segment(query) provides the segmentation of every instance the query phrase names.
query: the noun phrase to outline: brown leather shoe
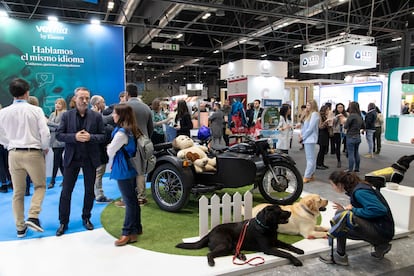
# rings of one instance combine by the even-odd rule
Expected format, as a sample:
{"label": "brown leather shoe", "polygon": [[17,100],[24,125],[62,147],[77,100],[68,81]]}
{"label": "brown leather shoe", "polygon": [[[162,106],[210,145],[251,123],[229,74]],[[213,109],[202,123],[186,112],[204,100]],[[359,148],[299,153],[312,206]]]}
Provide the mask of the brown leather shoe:
{"label": "brown leather shoe", "polygon": [[130,241],[130,236],[121,236],[119,239],[114,242],[115,246],[123,246],[129,243]]}
{"label": "brown leather shoe", "polygon": [[137,234],[132,234],[130,235],[129,236],[129,242],[127,243],[133,243],[137,242]]}

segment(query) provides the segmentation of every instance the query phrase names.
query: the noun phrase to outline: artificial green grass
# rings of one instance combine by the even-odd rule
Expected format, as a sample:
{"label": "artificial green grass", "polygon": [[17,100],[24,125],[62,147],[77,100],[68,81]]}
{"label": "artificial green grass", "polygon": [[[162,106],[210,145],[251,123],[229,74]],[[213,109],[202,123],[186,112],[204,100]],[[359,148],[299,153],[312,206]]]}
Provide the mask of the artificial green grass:
{"label": "artificial green grass", "polygon": [[[148,202],[145,206],[141,206],[141,217],[143,228],[143,235],[138,236],[138,242],[130,245],[153,251],[171,254],[195,256],[205,256],[208,252],[208,248],[196,250],[189,250],[176,248],[175,245],[181,242],[183,238],[197,237],[199,232],[198,225],[199,225],[198,216],[198,198],[192,196],[186,207],[175,213],[167,212],[160,209],[153,200],[149,190],[147,198]],[[126,209],[117,207],[111,202],[103,211],[101,215],[101,223],[106,231],[116,238],[120,237]],[[253,187],[251,185],[236,189],[225,189],[214,192],[220,197],[226,193],[232,195],[238,192],[242,195]],[[279,239],[291,244],[303,239],[303,237],[290,235],[278,234]],[[266,202],[259,193],[253,193],[253,205]],[[210,198],[212,194],[205,194]]]}

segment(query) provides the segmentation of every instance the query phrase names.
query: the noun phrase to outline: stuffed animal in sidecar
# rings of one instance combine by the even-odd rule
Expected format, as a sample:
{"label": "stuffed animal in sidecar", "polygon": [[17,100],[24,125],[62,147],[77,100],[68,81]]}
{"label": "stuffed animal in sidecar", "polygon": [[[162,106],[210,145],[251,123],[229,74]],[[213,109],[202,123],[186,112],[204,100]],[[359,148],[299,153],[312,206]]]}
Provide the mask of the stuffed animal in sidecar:
{"label": "stuffed animal in sidecar", "polygon": [[178,158],[183,159],[191,160],[193,164],[194,168],[197,173],[208,171],[216,171],[216,158],[209,158],[207,155],[208,148],[204,146],[200,145],[195,145],[193,140],[189,137],[185,135],[179,135],[173,140],[172,145],[177,151],[178,149],[177,156]]}

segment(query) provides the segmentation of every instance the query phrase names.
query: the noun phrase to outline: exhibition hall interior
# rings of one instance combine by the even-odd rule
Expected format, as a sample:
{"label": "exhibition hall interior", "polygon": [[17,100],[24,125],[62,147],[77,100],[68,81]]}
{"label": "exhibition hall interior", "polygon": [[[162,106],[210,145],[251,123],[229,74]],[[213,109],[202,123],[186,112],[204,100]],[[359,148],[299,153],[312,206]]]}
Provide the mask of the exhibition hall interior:
{"label": "exhibition hall interior", "polygon": [[[147,197],[140,207],[143,229],[138,237],[127,235],[127,246],[116,246],[125,216],[121,193],[117,181],[111,177],[112,159],[103,170],[102,188],[107,200],[94,200],[91,219],[95,229],[87,232],[82,210],[85,189],[82,170],[73,191],[69,226],[58,236],[60,204],[63,179],[62,170],[53,178],[54,154],[52,150],[45,154],[46,186],[53,180],[54,185],[46,189],[39,218],[45,232],[16,233],[14,192],[9,176],[1,179],[0,211],[3,215],[0,235],[0,276],[41,275],[106,275],[134,273],[185,275],[306,275],[316,273],[323,275],[413,275],[414,263],[408,256],[414,248],[414,172],[410,166],[414,141],[414,0],[54,0],[0,0],[0,114],[15,103],[8,86],[16,78],[24,79],[30,85],[30,95],[35,97],[47,120],[56,114],[56,101],[63,99],[69,110],[72,103],[77,108],[74,93],[80,87],[86,87],[92,96],[102,96],[106,110],[112,110],[129,84],[137,88],[140,100],[152,109],[157,101],[166,119],[159,127],[165,148],[155,146],[156,168],[145,173]],[[256,205],[267,202],[288,205],[310,194],[317,194],[329,201],[325,211],[317,214],[317,223],[330,229],[337,202],[347,207],[350,198],[333,190],[330,176],[335,171],[349,173],[367,181],[374,179],[393,216],[395,232],[391,250],[387,248],[379,260],[373,257],[379,249],[367,242],[354,240],[347,242],[349,266],[321,262],[318,255],[330,253],[327,234],[322,238],[297,236],[292,243],[305,254],[292,253],[304,266],[294,266],[285,258],[247,251],[247,259],[259,256],[265,263],[260,265],[235,265],[231,255],[216,258],[214,267],[206,259],[207,250],[202,252],[175,248],[175,244],[197,240],[210,230],[201,228],[228,222],[230,215],[237,221],[251,216],[234,209],[224,211],[226,204],[213,195],[231,193],[229,208],[240,208],[242,203],[247,213]],[[368,138],[370,132],[361,132],[356,156],[349,159],[344,125],[340,118],[340,133],[329,134],[329,139],[337,134],[340,144],[329,143],[323,155],[320,142],[314,142],[316,168],[309,176],[309,147],[304,146],[302,131],[308,116],[301,114],[314,101],[319,114],[323,106],[331,106],[334,113],[338,104],[347,109],[356,101],[365,123],[372,106],[382,118],[374,138]],[[182,100],[186,104],[192,123],[190,135],[206,156],[201,170],[197,162],[185,154],[179,159],[179,149],[171,143],[182,126],[174,116]],[[223,111],[218,149],[214,147],[213,115],[217,107]],[[29,180],[24,200],[25,217],[34,199],[35,185]],[[319,125],[315,139],[320,139],[321,128],[332,129],[337,113],[331,118],[326,114],[326,126]],[[286,149],[280,142],[287,127],[290,131]],[[211,203],[203,216],[201,202],[207,198]],[[209,126],[208,142],[199,133]],[[32,146],[8,150],[33,151]],[[267,138],[265,149],[260,145],[261,138]],[[350,164],[360,157],[357,167]]]}

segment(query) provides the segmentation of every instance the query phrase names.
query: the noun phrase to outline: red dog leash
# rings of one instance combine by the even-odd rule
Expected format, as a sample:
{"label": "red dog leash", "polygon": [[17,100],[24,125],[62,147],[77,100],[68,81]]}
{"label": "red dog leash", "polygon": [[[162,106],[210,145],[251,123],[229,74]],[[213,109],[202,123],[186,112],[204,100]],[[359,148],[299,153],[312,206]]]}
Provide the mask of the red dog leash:
{"label": "red dog leash", "polygon": [[[238,255],[239,257],[241,247],[243,243],[245,236],[247,228],[250,222],[250,220],[244,224],[244,225],[239,237],[236,247],[235,255],[233,257],[233,264],[237,265],[241,265],[248,264],[252,266],[257,266],[265,263],[265,261],[263,257],[257,256],[250,259],[242,262],[243,263],[237,263],[236,260]],[[250,263],[254,260],[257,260],[255,259],[260,259],[259,263],[254,263],[256,264]]]}

